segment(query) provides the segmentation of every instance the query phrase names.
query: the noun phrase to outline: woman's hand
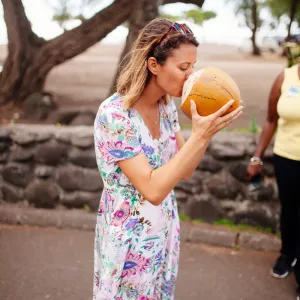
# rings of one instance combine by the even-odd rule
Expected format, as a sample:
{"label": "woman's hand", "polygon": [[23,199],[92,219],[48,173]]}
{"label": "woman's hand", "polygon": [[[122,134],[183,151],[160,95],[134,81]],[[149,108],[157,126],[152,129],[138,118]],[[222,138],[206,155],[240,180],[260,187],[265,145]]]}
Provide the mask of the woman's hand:
{"label": "woman's hand", "polygon": [[206,116],[200,116],[197,111],[195,102],[191,101],[192,125],[192,135],[200,139],[209,140],[211,139],[213,135],[222,129],[228,126],[231,122],[239,117],[242,113],[243,106],[241,106],[236,109],[225,116],[224,114],[231,106],[234,102],[234,100],[231,100],[214,113],[210,115]]}

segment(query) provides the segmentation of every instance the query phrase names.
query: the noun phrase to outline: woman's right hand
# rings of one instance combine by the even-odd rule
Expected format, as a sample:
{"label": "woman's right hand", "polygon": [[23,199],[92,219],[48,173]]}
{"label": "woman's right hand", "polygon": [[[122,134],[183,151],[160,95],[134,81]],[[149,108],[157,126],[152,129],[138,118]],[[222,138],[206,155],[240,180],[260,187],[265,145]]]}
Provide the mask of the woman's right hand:
{"label": "woman's right hand", "polygon": [[225,113],[231,106],[234,102],[234,100],[231,100],[214,113],[207,116],[200,116],[197,111],[195,101],[191,100],[192,128],[192,134],[197,138],[207,140],[207,141],[211,139],[213,135],[222,129],[228,126],[231,122],[239,117],[242,113],[243,106],[237,108],[233,111],[225,115]]}

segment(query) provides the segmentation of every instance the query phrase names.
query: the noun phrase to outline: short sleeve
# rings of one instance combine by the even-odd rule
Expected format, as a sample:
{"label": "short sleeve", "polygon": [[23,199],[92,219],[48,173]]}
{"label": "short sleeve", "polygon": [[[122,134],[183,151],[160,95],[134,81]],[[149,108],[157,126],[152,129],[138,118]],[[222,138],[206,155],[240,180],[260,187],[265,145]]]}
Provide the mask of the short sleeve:
{"label": "short sleeve", "polygon": [[171,125],[173,131],[176,132],[180,130],[180,127],[178,118],[178,114],[176,106],[173,100],[174,99],[172,99],[169,104],[169,113]]}
{"label": "short sleeve", "polygon": [[115,108],[107,108],[103,110],[100,109],[96,117],[94,126],[95,144],[96,148],[105,160],[109,163],[113,163],[118,161],[132,158],[138,154],[142,152],[142,148],[140,144],[134,127],[131,120],[126,112],[120,111]]}

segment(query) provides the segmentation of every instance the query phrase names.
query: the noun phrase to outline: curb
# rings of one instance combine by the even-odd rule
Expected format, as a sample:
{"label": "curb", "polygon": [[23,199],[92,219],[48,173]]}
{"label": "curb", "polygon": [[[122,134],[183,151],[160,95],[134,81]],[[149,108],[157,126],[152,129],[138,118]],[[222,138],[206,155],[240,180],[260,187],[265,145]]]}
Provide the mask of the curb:
{"label": "curb", "polygon": [[17,225],[22,225],[42,227],[53,227],[61,229],[71,229],[84,230],[91,231],[95,229],[96,215],[92,214],[80,209],[68,210],[61,210],[43,209],[28,207],[20,207],[13,205],[0,205],[0,224]]}
{"label": "curb", "polygon": [[[202,243],[210,245],[238,249],[242,248],[263,251],[280,252],[281,242],[277,236],[267,233],[262,233],[254,231],[234,231],[223,226],[204,224],[196,224],[192,222],[183,221],[181,224],[181,240],[187,242],[198,243]],[[96,222],[96,215],[81,209],[61,210],[42,209],[29,207],[20,207],[15,205],[5,204],[0,206],[0,224],[15,225],[22,225],[44,227],[53,227],[61,229],[72,229],[79,230],[94,231]]]}

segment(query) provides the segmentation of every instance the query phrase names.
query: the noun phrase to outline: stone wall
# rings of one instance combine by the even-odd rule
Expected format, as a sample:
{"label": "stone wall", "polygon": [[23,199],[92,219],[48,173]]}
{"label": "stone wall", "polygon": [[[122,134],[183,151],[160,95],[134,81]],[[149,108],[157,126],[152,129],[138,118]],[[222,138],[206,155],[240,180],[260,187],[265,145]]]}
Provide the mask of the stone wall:
{"label": "stone wall", "polygon": [[[97,209],[103,186],[96,164],[93,141],[93,128],[89,126],[67,127],[60,127],[52,125],[32,125],[18,124],[0,127],[0,199],[5,202],[24,203],[38,207],[48,208],[52,209],[61,206],[68,208],[77,208],[89,206],[92,211]],[[213,222],[222,218],[231,220],[235,223],[240,223],[271,228],[274,232],[278,230],[279,210],[279,203],[272,162],[272,145],[266,150],[264,170],[266,176],[262,188],[254,192],[249,192],[249,185],[246,178],[246,169],[249,158],[253,154],[256,142],[258,137],[251,134],[220,132],[212,140],[206,153],[193,176],[187,181],[181,180],[175,188],[180,213],[187,215],[194,219],[201,219],[208,222]],[[189,132],[184,132],[187,139]]]}

